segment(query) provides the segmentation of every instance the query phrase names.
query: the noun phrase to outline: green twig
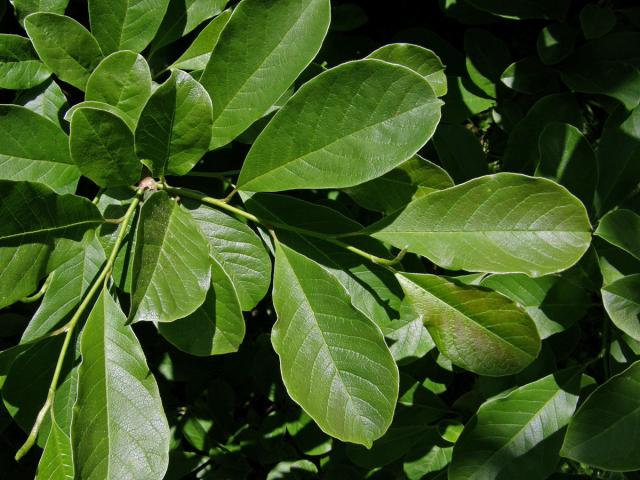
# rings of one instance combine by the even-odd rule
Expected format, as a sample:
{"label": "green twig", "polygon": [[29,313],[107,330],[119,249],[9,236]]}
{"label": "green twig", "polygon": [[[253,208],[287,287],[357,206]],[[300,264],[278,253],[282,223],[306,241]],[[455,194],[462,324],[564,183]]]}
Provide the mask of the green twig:
{"label": "green twig", "polygon": [[90,304],[93,298],[102,287],[104,282],[110,274],[118,252],[124,240],[128,225],[136,209],[140,202],[141,194],[141,190],[138,190],[137,194],[130,205],[121,224],[113,249],[99,275],[86,295],[71,319],[61,330],[67,331],[65,337],[57,362],[52,379],[45,402],[43,406],[37,415],[36,419],[27,439],[15,455],[15,459],[19,460],[26,455],[35,442],[37,437],[38,432],[43,421],[53,404],[54,398],[65,357],[73,336],[73,332],[83,314]]}
{"label": "green twig", "polygon": [[271,220],[263,220],[253,214],[232,205],[226,203],[227,199],[217,199],[193,190],[173,187],[164,184],[157,187],[166,190],[169,194],[190,198],[209,205],[228,211],[253,222],[261,225],[268,229],[276,228],[323,240],[346,249],[376,264],[387,266],[391,266],[400,262],[407,251],[403,250],[394,258],[390,259],[379,257],[353,246],[339,240],[333,236]]}

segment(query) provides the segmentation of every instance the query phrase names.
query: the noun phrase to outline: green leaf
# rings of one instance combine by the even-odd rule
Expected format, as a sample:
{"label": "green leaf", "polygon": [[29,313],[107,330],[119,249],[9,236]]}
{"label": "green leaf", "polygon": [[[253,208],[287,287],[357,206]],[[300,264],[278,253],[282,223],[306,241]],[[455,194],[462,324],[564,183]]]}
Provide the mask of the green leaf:
{"label": "green leaf", "polygon": [[57,195],[51,190],[41,184],[0,180],[0,218],[4,219],[0,227],[0,309],[34,292],[38,286],[39,280],[47,273],[58,267],[76,252],[70,242],[80,239],[87,229],[95,227],[103,221],[102,217],[96,207],[89,200],[71,195]]}
{"label": "green leaf", "polygon": [[607,6],[602,6],[594,4],[586,4],[580,12],[579,17],[581,27],[584,34],[585,38],[590,39],[598,38],[603,36],[613,29],[617,22],[616,15],[612,8]]}
{"label": "green leaf", "polygon": [[569,425],[561,452],[562,456],[599,468],[611,471],[631,471],[640,469],[640,458],[637,454],[637,446],[640,442],[640,361],[637,361],[621,373],[613,377],[595,390],[579,408]]}
{"label": "green leaf", "polygon": [[185,209],[163,192],[157,192],[147,199],[142,208],[136,234],[130,318],[131,322],[145,321],[162,322],[169,322],[183,318],[194,312],[204,302],[211,279],[208,243],[198,226]]}
{"label": "green leaf", "polygon": [[91,26],[91,30],[106,55],[119,50],[130,50],[137,53],[145,49],[157,32],[170,0],[89,0],[89,18]]}
{"label": "green leaf", "polygon": [[174,69],[169,79],[156,89],[142,111],[135,133],[135,147],[137,155],[156,177],[162,177],[166,175],[183,175],[189,172],[207,151],[212,132],[212,118],[211,101],[206,90],[188,74]]}
{"label": "green leaf", "polygon": [[136,123],[144,106],[151,95],[151,75],[148,64],[143,57],[130,51],[121,51],[112,54],[105,58],[92,73],[87,82],[85,100],[102,102],[118,108]]}
{"label": "green leaf", "polygon": [[380,176],[411,158],[430,138],[440,118],[441,101],[437,99],[428,82],[418,74],[404,67],[377,60],[369,59],[344,64],[321,74],[300,88],[270,122],[253,145],[244,163],[238,182],[239,189],[251,191],[274,191],[305,188],[349,187]]}
{"label": "green leaf", "polygon": [[540,163],[536,170],[536,175],[552,179],[564,186],[575,195],[586,205],[590,207],[593,205],[598,176],[598,166],[595,154],[590,144],[578,129],[571,125],[563,123],[549,123],[540,134],[539,141]]}
{"label": "green leaf", "polygon": [[225,275],[230,279],[236,292],[243,311],[248,311],[254,308],[265,296],[270,285],[271,277],[271,259],[262,241],[254,231],[246,224],[227,214],[215,209],[202,205],[196,207],[187,202],[185,206],[210,244],[210,254],[224,271]]}
{"label": "green leaf", "polygon": [[509,88],[517,92],[527,94],[538,94],[554,92],[559,90],[559,85],[555,71],[549,67],[544,65],[535,57],[528,57],[513,63],[505,69],[500,78],[501,82]]}
{"label": "green leaf", "polygon": [[4,34],[0,34],[0,88],[6,89],[19,90],[28,89],[40,84],[50,77],[51,73],[48,69],[39,59],[28,38],[23,37],[16,35]]}
{"label": "green leaf", "polygon": [[400,317],[384,324],[381,327],[386,339],[388,340],[390,350],[395,361],[400,365],[405,365],[425,356],[430,351],[435,347],[433,340],[424,325],[423,318],[415,312],[409,300],[405,297],[400,306]]}
{"label": "green leaf", "polygon": [[601,216],[620,203],[637,188],[637,180],[640,176],[640,107],[636,107],[633,111],[629,112],[623,109],[619,109],[607,120],[598,146],[597,153],[599,172],[598,184],[596,196],[596,207],[598,215]]}
{"label": "green leaf", "polygon": [[95,38],[77,21],[68,17],[51,13],[34,13],[25,19],[25,28],[39,57],[52,72],[56,74],[59,79],[68,83],[83,91],[90,74],[102,59],[102,52]]}
{"label": "green leaf", "polygon": [[476,287],[457,284],[435,275],[400,273],[396,275],[415,312],[424,322],[438,349],[457,366],[481,375],[494,376],[501,376],[513,374],[522,370],[536,358],[540,349],[540,341],[535,325],[525,312],[507,298],[494,292]]}
{"label": "green leaf", "polygon": [[217,44],[221,33],[230,19],[232,11],[227,9],[214,19],[201,31],[193,42],[181,56],[175,61],[171,67],[184,70],[204,70],[211,56],[211,53]]}
{"label": "green leaf", "polygon": [[81,252],[66,262],[53,272],[47,291],[39,307],[33,315],[21,338],[21,342],[30,342],[45,335],[58,326],[77,306],[97,276],[106,259],[105,253],[95,235],[91,230],[83,240],[83,248]]}
{"label": "green leaf", "polygon": [[71,193],[75,191],[80,173],[70,158],[68,148],[68,138],[59,127],[40,115],[24,107],[13,105],[0,105],[0,179],[37,182],[48,186],[58,193]]}
{"label": "green leaf", "polygon": [[[170,0],[168,7],[158,31],[157,35],[153,42],[152,50],[156,50],[177,40],[183,37],[195,29],[198,25],[211,18],[220,14],[226,6],[228,0]],[[209,45],[209,52],[213,49],[214,44]]]}
{"label": "green leaf", "polygon": [[619,209],[610,212],[601,219],[595,232],[594,233],[608,242],[624,250],[635,257],[640,260],[640,216],[631,210],[623,209]]}
{"label": "green leaf", "polygon": [[373,441],[384,434],[391,422],[398,393],[398,371],[379,328],[351,306],[345,291],[323,267],[278,242],[276,249],[276,261],[273,298],[278,319],[272,330],[272,343],[280,359],[282,378],[289,394],[316,422],[323,431],[339,439],[371,447]]}
{"label": "green leaf", "polygon": [[134,150],[134,135],[124,119],[113,112],[94,106],[82,106],[73,112],[71,120],[70,142],[69,146],[72,158],[84,176],[88,178],[101,187],[110,187],[135,184],[139,180],[142,167]]}
{"label": "green leaf", "polygon": [[487,98],[485,94],[474,85],[471,81],[464,77],[452,77],[449,83],[449,89],[447,94],[444,98],[444,105],[442,109],[443,120],[450,123],[458,123],[463,121],[496,105],[495,99]]}
{"label": "green leaf", "polygon": [[453,186],[453,181],[447,172],[437,165],[415,154],[415,156],[382,176],[364,183],[346,189],[346,193],[355,201],[364,208],[389,214],[402,208],[413,200],[432,192]]}
{"label": "green leaf", "polygon": [[490,97],[496,98],[496,84],[505,68],[511,63],[511,56],[507,47],[504,42],[486,30],[472,28],[464,31],[464,45],[467,56],[466,61],[466,68],[470,78],[477,87]]}
{"label": "green leaf", "polygon": [[448,470],[449,480],[528,478],[532,479],[545,479],[555,471],[564,430],[576,408],[581,375],[574,368],[552,374],[485,402],[465,427],[454,447],[452,462]]}
{"label": "green leaf", "polygon": [[440,124],[437,129],[433,139],[433,143],[441,163],[456,182],[463,182],[489,173],[486,156],[478,139],[470,130],[461,125]]}
{"label": "green leaf", "polygon": [[67,100],[64,94],[56,82],[50,80],[32,89],[20,92],[14,101],[15,104],[21,105],[30,110],[48,119],[57,125],[62,125],[62,112],[67,106]]}
{"label": "green leaf", "polygon": [[79,478],[104,479],[140,478],[163,479],[168,463],[170,434],[156,382],[146,363],[144,353],[131,327],[126,325],[127,319],[105,288],[93,307],[83,330],[81,344],[82,362],[79,369],[78,398],[74,413],[72,438],[76,471]]}
{"label": "green leaf", "polygon": [[559,185],[549,180],[508,173],[501,173],[475,179],[458,186],[430,194],[415,201],[397,215],[383,220],[367,228],[374,237],[423,256],[445,269],[500,273],[523,273],[535,277],[564,270],[577,262],[590,245],[591,229],[586,210],[580,201]]}
{"label": "green leaf", "polygon": [[604,306],[609,316],[615,325],[621,330],[636,340],[640,341],[640,274],[633,274],[635,275],[626,276],[604,286],[601,291]]}
{"label": "green leaf", "polygon": [[383,46],[370,54],[367,58],[372,58],[407,67],[421,75],[427,80],[438,97],[444,96],[447,92],[447,80],[444,72],[445,67],[439,57],[432,51],[416,45],[396,43]]}
{"label": "green leaf", "polygon": [[52,415],[51,427],[43,453],[38,465],[35,480],[74,480],[74,467],[72,455],[72,444],[70,436],[59,424],[54,415]]}
{"label": "green leaf", "polygon": [[10,0],[21,24],[24,23],[25,18],[30,14],[40,12],[48,12],[58,14],[64,14],[66,8],[70,0]]}
{"label": "green leaf", "polygon": [[554,275],[532,278],[522,274],[500,274],[486,277],[482,279],[479,285],[492,289],[506,296],[523,307],[536,324],[537,329],[541,338],[545,339],[554,334],[564,331],[584,316],[591,300],[588,291],[582,287],[562,277]]}
{"label": "green leaf", "polygon": [[230,278],[220,264],[212,259],[211,285],[204,303],[192,314],[182,319],[170,323],[158,324],[159,331],[166,339],[181,350],[193,355],[204,356],[236,352],[242,342],[245,332],[245,324],[237,294]]}
{"label": "green leaf", "polygon": [[533,173],[540,160],[540,156],[538,146],[539,136],[548,124],[556,122],[566,123],[580,128],[584,120],[575,96],[571,94],[557,94],[543,97],[534,104],[523,119],[517,124],[509,137],[503,160],[503,165],[506,170],[528,173]]}
{"label": "green leaf", "polygon": [[543,28],[538,36],[536,47],[540,59],[544,65],[552,65],[558,63],[566,58],[572,53],[577,33],[572,27],[564,23],[554,23]]}
{"label": "green leaf", "polygon": [[275,3],[267,0],[243,0],[234,10],[232,16],[222,32],[200,81],[212,97],[214,125],[210,148],[213,149],[227,144],[265,114],[268,110],[286,91],[317,54],[328,29],[330,18],[330,0],[281,0]]}

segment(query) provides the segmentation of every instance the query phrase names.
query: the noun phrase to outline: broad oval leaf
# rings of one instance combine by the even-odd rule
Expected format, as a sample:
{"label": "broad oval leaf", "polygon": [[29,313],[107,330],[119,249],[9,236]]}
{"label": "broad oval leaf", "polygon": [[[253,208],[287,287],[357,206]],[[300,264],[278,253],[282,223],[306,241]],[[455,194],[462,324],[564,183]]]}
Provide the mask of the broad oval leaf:
{"label": "broad oval leaf", "polygon": [[0,88],[5,89],[19,90],[28,89],[40,84],[50,77],[51,73],[47,67],[40,61],[28,38],[16,35],[4,34],[0,34]]}
{"label": "broad oval leaf", "polygon": [[134,148],[134,135],[125,120],[114,112],[92,106],[83,106],[75,110],[71,118],[70,145],[71,157],[84,176],[88,178],[101,187],[110,187],[135,184],[139,180],[142,167],[136,155]]}
{"label": "broad oval leaf", "polygon": [[48,119],[57,125],[62,125],[62,112],[67,105],[67,100],[63,92],[55,81],[50,80],[32,89],[20,92],[15,98],[14,103],[22,106]]}
{"label": "broad oval leaf", "polygon": [[590,244],[591,228],[585,207],[563,187],[549,180],[508,173],[502,173],[478,178],[452,188],[432,193],[413,202],[395,217],[384,219],[368,228],[374,237],[424,256],[441,267],[452,270],[501,273],[523,273],[535,277],[567,269],[578,261]]}
{"label": "broad oval leaf", "polygon": [[421,274],[397,273],[397,277],[417,316],[422,317],[426,326],[438,349],[456,365],[481,375],[494,376],[502,376],[516,373],[522,370],[536,358],[540,349],[540,339],[534,323],[524,311],[507,298],[494,292],[476,287],[457,284],[435,275]]}
{"label": "broad oval leaf", "polygon": [[438,97],[444,96],[447,92],[447,80],[444,72],[445,67],[439,57],[432,51],[418,45],[397,43],[386,45],[369,54],[367,58],[372,58],[404,66],[425,77]]}
{"label": "broad oval leaf", "polygon": [[473,28],[464,31],[464,48],[466,55],[466,68],[470,78],[476,86],[486,94],[492,98],[496,98],[496,86],[504,69],[511,63],[511,57],[509,50],[504,42],[490,32],[482,29]]}
{"label": "broad oval leaf", "polygon": [[48,186],[58,193],[71,193],[75,190],[80,173],[69,157],[68,138],[59,127],[44,117],[27,108],[15,105],[0,105],[0,179],[38,182]]}
{"label": "broad oval leaf", "polygon": [[166,175],[183,175],[189,172],[207,151],[211,134],[212,118],[211,101],[206,90],[188,74],[179,70],[174,70],[168,80],[157,88],[144,107],[135,132],[135,146],[137,155],[156,177],[162,177]]}
{"label": "broad oval leaf", "polygon": [[231,281],[236,291],[243,311],[248,311],[255,307],[266,295],[271,281],[271,260],[264,244],[258,236],[248,225],[233,217],[221,211],[202,205],[192,209],[190,203],[185,202],[189,212],[210,244],[210,256],[219,264]]}
{"label": "broad oval leaf", "polygon": [[112,54],[107,57],[98,65],[87,81],[85,100],[101,102],[117,107],[136,123],[144,106],[151,95],[151,75],[148,64],[142,56],[130,51],[120,51]]}
{"label": "broad oval leaf", "polygon": [[279,357],[282,376],[289,395],[310,415],[323,431],[339,439],[371,447],[372,442],[383,435],[391,423],[398,394],[398,370],[377,326],[352,307],[345,291],[323,267],[278,242],[276,249],[276,261],[273,298],[278,319],[272,330],[272,343]]}
{"label": "broad oval leaf", "polygon": [[623,209],[618,209],[608,213],[601,219],[595,232],[595,234],[610,243],[624,250],[635,257],[640,260],[640,216],[631,210]]}
{"label": "broad oval leaf", "polygon": [[168,322],[183,318],[192,313],[203,304],[210,284],[211,272],[209,257],[209,245],[195,222],[184,208],[162,191],[153,194],[145,202],[142,208],[136,232],[130,318],[131,322],[143,321]]}
{"label": "broad oval leaf", "polygon": [[580,407],[570,422],[561,451],[562,456],[609,471],[631,471],[640,469],[640,458],[637,454],[637,447],[640,443],[640,360],[625,370],[597,388]]}
{"label": "broad oval leaf", "polygon": [[621,330],[636,340],[640,341],[640,274],[626,276],[604,286],[601,292],[604,306],[609,316],[615,325]]}
{"label": "broad oval leaf", "polygon": [[431,137],[440,118],[441,101],[437,99],[429,83],[421,76],[408,68],[374,59],[346,63],[319,75],[299,89],[269,123],[254,143],[244,163],[238,182],[239,189],[251,191],[277,191],[301,188],[349,187],[380,176],[398,166],[413,156]]}
{"label": "broad oval leaf", "polygon": [[201,31],[193,42],[181,56],[175,61],[171,67],[184,70],[204,70],[209,61],[212,51],[217,44],[221,33],[228,22],[232,12],[231,10],[226,10],[214,19]]}
{"label": "broad oval leaf", "polygon": [[73,418],[72,435],[75,468],[78,478],[107,480],[129,478],[162,479],[168,466],[170,433],[156,382],[147,365],[142,348],[121,309],[104,288],[90,313],[82,333],[81,346],[82,362],[79,368],[78,397]]}
{"label": "broad oval leaf", "polygon": [[107,54],[120,50],[129,50],[140,53],[152,40],[159,28],[164,14],[169,4],[169,0],[89,0],[89,18],[92,32],[103,50]]}
{"label": "broad oval leaf", "polygon": [[23,297],[30,294],[37,288],[39,280],[47,273],[57,268],[77,252],[75,241],[80,241],[85,230],[97,227],[104,220],[96,207],[87,199],[67,194],[60,196],[44,185],[30,182],[15,182],[0,180],[0,218],[6,219],[0,224],[0,309],[11,304]]}
{"label": "broad oval leaf", "polygon": [[452,460],[447,477],[451,480],[509,479],[514,478],[545,479],[555,471],[564,431],[577,405],[581,372],[571,369],[552,374],[485,402],[465,427],[454,447]]}
{"label": "broad oval leaf", "polygon": [[330,0],[322,0],[243,0],[234,10],[217,43],[200,81],[212,97],[214,122],[210,148],[214,149],[230,142],[266,113],[286,91],[317,54],[328,29],[330,18]]}
{"label": "broad oval leaf", "polygon": [[35,13],[25,18],[25,28],[33,43],[34,48],[45,65],[62,80],[81,90],[84,90],[90,74],[102,59],[102,52],[95,38],[79,23],[74,19],[61,15],[50,13]]}
{"label": "broad oval leaf", "polygon": [[170,342],[181,350],[193,355],[202,356],[215,355],[236,352],[242,342],[245,332],[245,324],[237,294],[231,279],[222,266],[212,259],[211,286],[204,302],[193,314],[170,323],[163,323],[158,325],[159,332]]}
{"label": "broad oval leaf", "polygon": [[355,202],[367,209],[389,214],[405,206],[413,200],[424,196],[429,193],[451,187],[454,185],[449,173],[439,166],[415,154],[415,156],[382,176],[364,183],[349,188],[345,191]]}
{"label": "broad oval leaf", "polygon": [[487,158],[478,138],[468,129],[461,125],[444,123],[439,125],[434,135],[433,143],[439,158],[440,162],[455,181],[460,183],[489,173]]}
{"label": "broad oval leaf", "polygon": [[10,0],[11,5],[12,4],[18,18],[22,24],[27,16],[33,13],[42,12],[47,12],[59,14],[64,14],[66,8],[70,0]]}

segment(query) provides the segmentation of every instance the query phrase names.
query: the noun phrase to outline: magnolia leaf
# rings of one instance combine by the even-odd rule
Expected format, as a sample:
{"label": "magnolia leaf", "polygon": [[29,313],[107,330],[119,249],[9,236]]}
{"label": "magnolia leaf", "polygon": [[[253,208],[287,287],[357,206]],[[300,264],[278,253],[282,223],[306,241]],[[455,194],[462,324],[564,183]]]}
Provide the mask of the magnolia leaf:
{"label": "magnolia leaf", "polygon": [[96,207],[88,200],[68,194],[60,196],[41,184],[0,180],[0,218],[5,219],[0,225],[0,309],[11,304],[36,290],[39,280],[47,273],[55,269],[75,254],[74,245],[63,242],[79,240],[87,229],[94,228],[102,223],[103,219]]}
{"label": "magnolia leaf", "polygon": [[514,19],[546,18],[562,19],[566,14],[571,0],[538,0],[534,2],[527,0],[466,0],[468,3],[477,8],[498,16]]}
{"label": "magnolia leaf", "polygon": [[189,172],[207,151],[211,134],[212,118],[211,101],[206,90],[188,74],[179,70],[173,70],[170,78],[155,91],[144,107],[135,132],[135,146],[137,155],[156,177],[162,177],[166,175],[183,175]]}
{"label": "magnolia leaf", "polygon": [[131,322],[145,321],[162,322],[170,322],[188,316],[204,303],[210,283],[211,273],[208,242],[188,212],[164,192],[157,192],[147,199],[142,207],[136,233],[130,318]]}
{"label": "magnolia leaf", "polygon": [[618,209],[610,212],[601,219],[595,232],[594,233],[608,242],[624,250],[636,258],[640,260],[640,216],[631,210],[623,209]]}
{"label": "magnolia leaf", "polygon": [[382,47],[371,53],[367,58],[372,58],[404,66],[413,70],[417,73],[425,77],[438,97],[444,96],[447,92],[447,80],[444,72],[445,67],[439,57],[432,51],[416,45],[410,44],[390,44]]}
{"label": "magnolia leaf", "polygon": [[398,370],[377,326],[352,307],[345,291],[327,271],[313,261],[279,243],[276,247],[276,260],[273,299],[278,318],[272,332],[272,343],[279,357],[283,380],[289,394],[314,420],[323,431],[339,439],[371,447],[373,441],[382,436],[391,423],[398,394]]}
{"label": "magnolia leaf", "polygon": [[505,43],[488,31],[474,28],[466,30],[464,34],[464,39],[465,53],[467,54],[466,63],[466,69],[473,83],[487,95],[496,99],[496,86],[504,69],[511,63],[511,56]]}
{"label": "magnolia leaf", "polygon": [[61,15],[50,13],[34,13],[25,19],[25,28],[33,43],[34,48],[45,65],[62,80],[83,91],[90,74],[102,59],[102,52],[95,38],[79,23],[74,19]]}
{"label": "magnolia leaf", "polygon": [[34,314],[21,338],[21,342],[31,342],[45,335],[60,324],[75,308],[80,302],[97,276],[106,259],[105,253],[93,232],[88,232],[83,241],[83,248],[81,252],[66,262],[53,272],[47,291],[39,307]]}
{"label": "magnolia leaf", "polygon": [[301,188],[349,187],[383,175],[412,157],[430,138],[439,120],[442,102],[438,100],[428,82],[421,76],[408,68],[378,60],[368,59],[344,64],[319,75],[299,89],[269,123],[254,143],[244,163],[238,182],[239,189],[251,191],[277,191]]}
{"label": "magnolia leaf", "polygon": [[6,89],[19,90],[28,89],[40,84],[50,77],[51,73],[47,67],[40,61],[28,38],[23,37],[16,35],[4,34],[0,34],[0,88]]}
{"label": "magnolia leaf", "polygon": [[[228,0],[170,0],[168,7],[153,43],[152,50],[156,50],[177,40],[183,37],[195,29],[198,25],[211,18],[220,14],[226,6]],[[215,45],[212,43],[209,47],[209,53]]]}
{"label": "magnolia leaf", "polygon": [[531,479],[545,479],[555,471],[565,426],[569,423],[577,405],[581,373],[571,369],[552,374],[485,402],[466,426],[454,446],[452,461],[448,471],[449,479],[453,480],[526,478]]}
{"label": "magnolia leaf", "polygon": [[47,12],[59,14],[64,14],[66,8],[70,0],[10,0],[11,3],[21,24],[24,22],[25,17],[32,13],[43,12]]}
{"label": "magnolia leaf", "polygon": [[587,140],[577,128],[571,125],[563,123],[549,123],[540,134],[539,141],[540,163],[536,170],[536,175],[542,176],[553,179],[564,186],[581,200],[586,205],[590,207],[593,203],[598,175],[598,167],[595,153]]}
{"label": "magnolia leaf", "polygon": [[572,27],[564,23],[555,23],[546,26],[541,31],[537,40],[537,49],[538,55],[544,65],[550,65],[558,63],[566,58],[572,53],[577,33]]}
{"label": "magnolia leaf", "polygon": [[567,269],[578,261],[590,245],[591,229],[586,210],[579,200],[562,187],[549,180],[508,173],[501,173],[475,179],[458,186],[430,194],[413,202],[398,214],[368,227],[374,237],[426,257],[441,267],[451,270],[500,273],[523,273],[535,277]]}
{"label": "magnolia leaf", "polygon": [[570,422],[560,454],[565,457],[609,471],[632,471],[640,469],[640,459],[637,454],[637,446],[640,442],[640,360],[619,374],[614,376],[595,390],[580,407]]}
{"label": "magnolia leaf", "polygon": [[52,479],[70,480],[74,478],[74,467],[72,455],[72,444],[70,434],[64,430],[56,419],[54,414],[52,414],[50,431],[37,470],[35,480],[54,480]]}
{"label": "magnolia leaf", "polygon": [[237,351],[244,337],[245,331],[245,324],[237,294],[230,278],[220,264],[212,259],[211,285],[204,303],[192,314],[182,319],[169,323],[158,324],[159,331],[167,340],[183,351],[198,356],[205,356],[229,353]]}
{"label": "magnolia leaf", "polygon": [[579,16],[580,24],[585,37],[588,39],[600,38],[609,32],[616,25],[617,19],[614,10],[608,6],[602,6],[594,4],[586,4],[581,10]]}
{"label": "magnolia leaf", "polygon": [[169,0],[89,0],[89,18],[92,32],[106,55],[119,50],[130,50],[137,53],[143,51],[152,40],[161,24],[163,15],[169,5]]}
{"label": "magnolia leaf", "polygon": [[435,133],[433,140],[433,144],[438,154],[438,157],[441,163],[456,182],[460,183],[489,173],[486,156],[478,139],[470,130],[463,126],[454,124],[440,124]]}
{"label": "magnolia leaf", "polygon": [[181,56],[173,63],[172,68],[187,70],[204,70],[211,56],[212,49],[214,49],[218,42],[221,33],[230,19],[232,11],[227,9],[215,18],[201,31],[193,42]]}
{"label": "magnolia leaf", "polygon": [[144,353],[131,327],[126,324],[127,318],[105,288],[93,307],[82,333],[81,346],[82,362],[79,368],[78,398],[74,413],[72,437],[76,472],[79,478],[111,479],[136,478],[162,479],[168,466],[170,433],[156,382],[146,363]]}
{"label": "magnolia leaf", "polygon": [[469,80],[465,77],[452,77],[449,83],[448,91],[447,95],[443,98],[444,102],[442,109],[442,116],[444,121],[451,123],[459,123],[477,114],[487,110],[496,105],[496,100],[489,98],[481,91]]}
{"label": "magnolia leaf", "polygon": [[420,156],[416,155],[410,159],[382,176],[364,183],[345,189],[346,193],[357,203],[367,209],[389,214],[405,206],[413,200],[432,192],[454,186],[453,181],[446,170]]}
{"label": "magnolia leaf", "polygon": [[457,284],[436,275],[400,273],[396,275],[416,314],[422,317],[426,326],[438,349],[456,365],[478,374],[490,376],[501,376],[513,374],[522,370],[536,358],[540,349],[540,340],[534,323],[525,312],[507,298],[494,292],[476,287]]}
{"label": "magnolia leaf", "polygon": [[504,71],[500,78],[501,82],[509,88],[517,92],[527,94],[538,94],[555,92],[559,89],[559,85],[556,73],[553,69],[544,65],[535,57],[527,57],[509,65]]}
{"label": "magnolia leaf", "polygon": [[136,183],[139,179],[142,166],[139,161],[134,150],[134,136],[126,121],[111,108],[107,109],[97,108],[95,104],[92,106],[83,106],[75,110],[71,118],[70,147],[71,157],[83,174],[101,187],[109,187],[129,185]]}
{"label": "magnolia leaf", "polygon": [[248,225],[221,211],[202,205],[193,208],[188,201],[185,205],[210,244],[210,254],[220,266],[232,283],[243,311],[248,311],[255,307],[265,296],[269,288],[271,277],[271,259],[262,241],[258,236]]}
{"label": "magnolia leaf", "polygon": [[636,107],[633,111],[629,112],[624,109],[619,110],[609,117],[605,125],[597,150],[599,173],[596,201],[597,215],[601,216],[625,200],[637,187],[640,176],[640,107]]}
{"label": "magnolia leaf", "polygon": [[634,339],[640,341],[640,274],[626,276],[604,286],[601,292],[604,306],[610,318],[617,327]]}
{"label": "magnolia leaf", "polygon": [[108,112],[119,118],[132,130],[135,128],[135,121],[127,115],[119,108],[100,101],[84,101],[76,104],[67,110],[64,116],[64,120],[70,124],[74,115],[79,109],[86,108],[92,108],[94,109]]}
{"label": "magnolia leaf", "polygon": [[62,112],[67,105],[67,100],[63,92],[55,81],[50,80],[32,89],[20,92],[14,101],[15,104],[20,105],[48,119],[57,125],[61,125]]}
{"label": "magnolia leaf", "polygon": [[330,18],[330,0],[281,0],[274,2],[267,0],[244,0],[239,3],[221,34],[200,81],[213,99],[213,131],[210,148],[214,149],[230,142],[266,113],[286,91],[317,54],[328,29]]}
{"label": "magnolia leaf", "polygon": [[151,74],[146,60],[141,56],[130,51],[121,51],[112,54],[105,58],[92,73],[87,82],[85,100],[101,102],[111,105],[119,109],[136,123],[144,106],[151,95]]}
{"label": "magnolia leaf", "polygon": [[0,105],[0,179],[37,182],[46,185],[58,193],[71,193],[75,191],[80,174],[69,155],[68,138],[60,128],[42,116],[24,107],[13,105]]}

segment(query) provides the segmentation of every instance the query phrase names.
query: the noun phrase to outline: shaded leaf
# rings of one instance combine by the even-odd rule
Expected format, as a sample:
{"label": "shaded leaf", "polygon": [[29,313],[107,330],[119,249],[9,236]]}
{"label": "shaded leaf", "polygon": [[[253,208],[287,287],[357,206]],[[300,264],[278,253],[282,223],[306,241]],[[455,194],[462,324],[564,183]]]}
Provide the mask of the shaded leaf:
{"label": "shaded leaf", "polygon": [[136,232],[130,317],[131,322],[145,321],[162,322],[169,322],[186,317],[203,304],[210,284],[209,245],[195,222],[184,208],[164,192],[157,192],[147,199],[142,208]]}
{"label": "shaded leaf", "polygon": [[640,341],[640,274],[626,276],[606,285],[602,289],[602,298],[604,306],[610,318],[617,327],[634,339]]}
{"label": "shaded leaf", "polygon": [[540,59],[544,65],[552,65],[558,63],[566,58],[572,53],[577,33],[572,27],[564,23],[552,23],[543,28],[538,36],[536,47]]}
{"label": "shaded leaf", "polygon": [[16,35],[4,34],[0,34],[0,88],[18,90],[28,89],[38,85],[45,81],[49,77],[51,73],[47,67],[40,61],[28,38],[23,37]]}
{"label": "shaded leaf", "polygon": [[438,154],[438,158],[447,171],[456,182],[460,183],[489,173],[486,156],[478,139],[472,132],[465,127],[460,125],[440,124],[437,129],[434,136],[433,141],[434,146]]}
{"label": "shaded leaf", "polygon": [[472,81],[485,93],[494,99],[496,96],[496,84],[500,79],[501,74],[504,70],[511,62],[511,56],[507,47],[504,42],[486,30],[476,29],[467,29],[464,33],[464,39],[465,53],[467,54],[466,63],[466,68]]}
{"label": "shaded leaf", "polygon": [[67,100],[63,92],[55,81],[50,80],[32,89],[20,92],[15,98],[14,103],[23,106],[48,119],[57,125],[61,125],[62,117],[62,112],[67,105]]}
{"label": "shaded leaf", "polygon": [[631,210],[623,209],[618,209],[610,212],[601,219],[595,232],[594,233],[608,242],[624,250],[635,257],[640,260],[640,216]]}

